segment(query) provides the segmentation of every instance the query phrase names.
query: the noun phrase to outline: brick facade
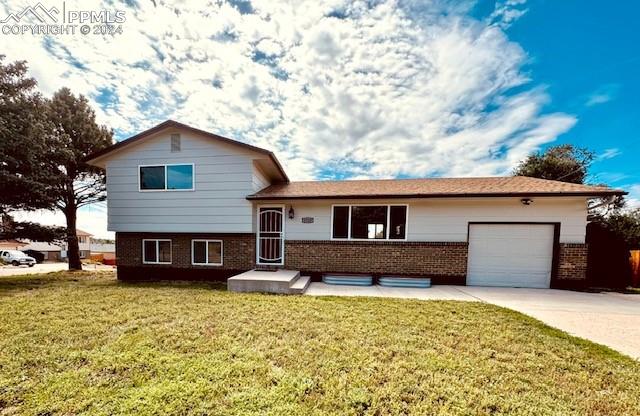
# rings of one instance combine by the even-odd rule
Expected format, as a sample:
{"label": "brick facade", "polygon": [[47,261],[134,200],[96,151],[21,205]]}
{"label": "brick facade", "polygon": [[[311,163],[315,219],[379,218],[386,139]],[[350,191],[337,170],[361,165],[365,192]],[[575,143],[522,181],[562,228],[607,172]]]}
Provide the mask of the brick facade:
{"label": "brick facade", "polygon": [[464,284],[467,265],[467,242],[400,242],[380,241],[376,242],[291,240],[285,242],[285,267],[315,274],[324,272],[386,274],[422,276],[430,277],[437,283]]}
{"label": "brick facade", "polygon": [[[316,281],[322,273],[369,273],[377,276],[387,274],[431,277],[435,284],[465,284],[467,267],[468,244],[464,242],[329,241],[287,240],[285,244],[285,268],[299,270],[306,274],[311,274]],[[204,234],[154,233],[116,233],[116,252],[118,268],[118,278],[124,280],[165,279],[223,280],[233,275],[256,267],[255,234]],[[587,245],[562,243],[557,246],[556,275],[552,282],[552,287],[577,287],[586,284],[587,258]],[[191,265],[191,239],[223,240],[223,266]],[[142,239],[172,239],[172,264],[143,264],[142,259]]]}
{"label": "brick facade", "polygon": [[566,243],[560,243],[558,248],[557,271],[555,282],[552,282],[552,286],[557,287],[582,286],[586,283],[587,274],[588,244]]}
{"label": "brick facade", "polygon": [[[234,274],[255,268],[255,234],[212,234],[208,233],[190,234],[166,233],[116,233],[116,253],[118,269],[118,278],[124,280],[163,279],[184,279],[215,280],[224,279]],[[191,265],[191,239],[223,240],[223,265],[219,266]],[[172,264],[143,264],[142,257],[142,239],[172,239]]]}

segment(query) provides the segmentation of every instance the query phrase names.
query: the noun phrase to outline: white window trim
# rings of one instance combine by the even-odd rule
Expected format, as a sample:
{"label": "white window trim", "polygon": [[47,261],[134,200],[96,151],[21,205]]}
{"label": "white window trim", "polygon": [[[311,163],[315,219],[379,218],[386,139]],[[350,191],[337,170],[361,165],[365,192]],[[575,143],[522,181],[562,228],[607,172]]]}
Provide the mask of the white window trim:
{"label": "white window trim", "polygon": [[[285,238],[286,234],[285,230],[286,226],[286,205],[282,204],[268,204],[262,205],[258,204],[256,207],[256,223],[257,227],[256,232],[256,264],[263,265],[284,266],[285,260]],[[282,222],[281,243],[281,247],[282,259],[280,263],[261,263],[260,260],[259,246],[260,244],[260,208],[282,208]]]}
{"label": "white window trim", "polygon": [[[142,256],[143,264],[172,264],[172,239],[142,239]],[[170,262],[159,262],[159,242],[167,240],[170,244]],[[145,260],[145,242],[150,241],[155,242],[156,252],[156,258],[158,261],[153,262]]]}
{"label": "white window trim", "polygon": [[[222,240],[202,239],[191,239],[191,265],[208,266],[223,266],[224,250],[224,244]],[[210,242],[215,242],[220,243],[221,250],[220,257],[221,260],[220,263],[208,263],[209,258],[208,243]],[[194,259],[194,244],[197,242],[204,242],[206,247],[205,257],[206,263],[196,263]]]}
{"label": "white window trim", "polygon": [[[138,192],[188,192],[195,191],[196,171],[194,163],[177,163],[167,164],[159,163],[157,164],[150,164],[138,165],[137,169],[138,185]],[[189,189],[168,189],[167,185],[168,177],[167,171],[167,167],[172,166],[183,166],[185,165],[190,165],[192,168],[192,187]],[[164,189],[141,189],[141,174],[140,169],[144,167],[164,167]]]}
{"label": "white window trim", "polygon": [[[366,204],[358,203],[354,204],[332,204],[331,207],[330,236],[330,240],[335,241],[364,241],[368,242],[383,241],[408,241],[409,204],[392,204],[370,203]],[[351,214],[353,206],[387,206],[387,213],[386,234],[384,239],[374,239],[352,238],[351,235]],[[389,239],[390,229],[390,207],[402,206],[406,207],[405,228],[405,237],[402,239]],[[334,213],[334,207],[349,207],[348,214],[348,234],[347,238],[334,238],[333,235]]]}

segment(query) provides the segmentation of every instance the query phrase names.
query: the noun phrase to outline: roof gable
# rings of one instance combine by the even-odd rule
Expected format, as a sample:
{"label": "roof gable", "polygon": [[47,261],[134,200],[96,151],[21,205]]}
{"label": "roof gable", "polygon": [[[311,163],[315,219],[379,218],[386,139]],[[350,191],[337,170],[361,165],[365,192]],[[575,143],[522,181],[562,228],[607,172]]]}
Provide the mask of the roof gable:
{"label": "roof gable", "polygon": [[172,128],[185,130],[207,138],[267,156],[273,164],[280,175],[283,182],[288,183],[289,179],[280,163],[272,151],[244,143],[221,136],[183,124],[173,120],[168,120],[151,128],[102,150],[92,154],[85,159],[86,163],[103,168],[101,161],[118,152],[123,151],[133,145],[141,142],[160,133],[161,131]]}

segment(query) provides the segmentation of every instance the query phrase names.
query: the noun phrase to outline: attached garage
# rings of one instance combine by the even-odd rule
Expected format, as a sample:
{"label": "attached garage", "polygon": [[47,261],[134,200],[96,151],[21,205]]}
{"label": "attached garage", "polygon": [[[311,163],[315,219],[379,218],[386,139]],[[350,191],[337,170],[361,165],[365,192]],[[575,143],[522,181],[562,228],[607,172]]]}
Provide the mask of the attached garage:
{"label": "attached garage", "polygon": [[488,224],[469,224],[469,242],[467,280],[467,285],[539,288],[550,288],[553,265],[555,230],[555,224]]}

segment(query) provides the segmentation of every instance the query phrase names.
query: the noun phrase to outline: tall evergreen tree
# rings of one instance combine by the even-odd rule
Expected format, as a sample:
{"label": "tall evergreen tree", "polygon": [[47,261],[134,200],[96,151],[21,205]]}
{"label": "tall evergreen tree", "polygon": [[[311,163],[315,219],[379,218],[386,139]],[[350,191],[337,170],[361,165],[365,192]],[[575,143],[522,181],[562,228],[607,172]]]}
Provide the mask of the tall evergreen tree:
{"label": "tall evergreen tree", "polygon": [[51,185],[56,196],[55,206],[64,213],[67,225],[67,236],[69,269],[81,269],[78,240],[76,235],[77,209],[83,206],[106,200],[106,182],[104,170],[87,165],[84,161],[87,156],[112,144],[113,140],[112,131],[96,122],[95,115],[86,98],[81,95],[78,97],[74,96],[68,88],[62,88],[54,94],[48,104],[48,118],[52,125],[51,138],[56,150],[49,164],[52,175],[56,180]]}
{"label": "tall evergreen tree", "polygon": [[[0,214],[6,215],[15,210],[59,209],[65,214],[67,226],[66,236],[70,269],[81,269],[78,240],[76,234],[77,208],[106,199],[104,172],[84,163],[84,159],[90,154],[112,144],[112,131],[97,124],[94,113],[85,97],[73,95],[68,88],[62,88],[48,101],[37,92],[35,80],[27,76],[27,64],[23,61],[3,64],[4,56],[0,56]],[[3,227],[1,232],[19,238],[22,231],[34,236],[32,223],[12,223],[12,227]],[[45,237],[57,235],[53,230],[34,233]]]}
{"label": "tall evergreen tree", "polygon": [[47,104],[45,99],[36,91],[36,80],[27,76],[27,65],[23,60],[7,64],[3,64],[4,56],[0,55],[0,215],[16,210],[50,209],[55,201],[55,196],[49,192],[48,173],[43,163],[52,152],[53,147],[50,140],[50,124],[47,117]]}

